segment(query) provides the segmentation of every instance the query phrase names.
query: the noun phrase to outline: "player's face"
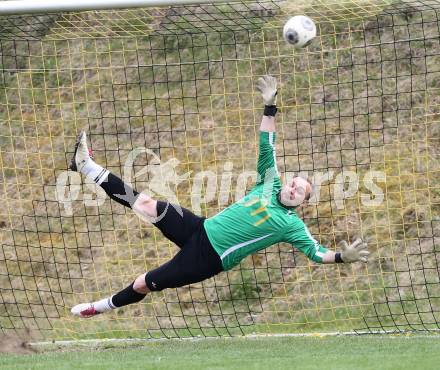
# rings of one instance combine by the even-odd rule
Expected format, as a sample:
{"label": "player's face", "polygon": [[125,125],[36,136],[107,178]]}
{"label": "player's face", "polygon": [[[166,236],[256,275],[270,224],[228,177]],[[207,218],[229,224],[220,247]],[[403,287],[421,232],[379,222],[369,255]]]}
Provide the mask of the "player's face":
{"label": "player's face", "polygon": [[306,197],[310,194],[311,188],[310,183],[306,180],[300,177],[294,177],[290,184],[284,185],[281,191],[281,201],[284,205],[292,207],[296,207],[303,203]]}

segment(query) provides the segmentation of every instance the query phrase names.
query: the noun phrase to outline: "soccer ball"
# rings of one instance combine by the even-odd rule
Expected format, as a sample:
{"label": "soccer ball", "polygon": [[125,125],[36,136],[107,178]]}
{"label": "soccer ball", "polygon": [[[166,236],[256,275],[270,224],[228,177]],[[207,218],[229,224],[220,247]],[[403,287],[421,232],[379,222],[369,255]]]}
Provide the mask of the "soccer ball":
{"label": "soccer ball", "polygon": [[306,16],[301,15],[299,16],[295,16],[289,19],[285,24],[283,30],[283,36],[286,41],[290,44],[297,48],[305,47],[305,46],[309,45],[312,40],[316,35],[316,27],[314,22],[310,18]]}

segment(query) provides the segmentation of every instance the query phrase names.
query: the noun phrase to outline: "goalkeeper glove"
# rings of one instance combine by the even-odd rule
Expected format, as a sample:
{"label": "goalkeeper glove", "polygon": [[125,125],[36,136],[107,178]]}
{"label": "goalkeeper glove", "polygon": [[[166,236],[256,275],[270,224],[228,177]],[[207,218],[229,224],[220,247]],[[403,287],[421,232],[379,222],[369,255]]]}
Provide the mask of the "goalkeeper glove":
{"label": "goalkeeper glove", "polygon": [[277,88],[277,82],[276,78],[268,75],[259,78],[257,82],[256,88],[259,90],[262,95],[264,102],[265,106],[275,106],[276,104]]}
{"label": "goalkeeper glove", "polygon": [[344,263],[351,263],[359,261],[366,263],[368,262],[368,257],[370,253],[367,249],[367,244],[361,240],[359,237],[356,241],[349,245],[345,240],[341,242],[342,247],[341,258]]}

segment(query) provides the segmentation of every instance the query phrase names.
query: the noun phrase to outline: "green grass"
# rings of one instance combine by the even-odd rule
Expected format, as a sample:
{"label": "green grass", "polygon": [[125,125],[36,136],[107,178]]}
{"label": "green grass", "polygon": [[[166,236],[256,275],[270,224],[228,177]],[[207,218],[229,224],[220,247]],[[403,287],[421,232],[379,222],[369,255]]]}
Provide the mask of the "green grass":
{"label": "green grass", "polygon": [[142,343],[136,347],[99,345],[85,350],[78,347],[64,351],[50,351],[33,355],[1,355],[0,360],[0,368],[5,369],[107,369],[125,368],[130,369],[250,369],[323,369],[329,370],[360,369],[438,369],[440,361],[440,351],[438,351],[440,336],[391,336],[304,337],[266,338],[247,339],[243,338],[225,339],[209,339],[197,341],[181,341],[173,340]]}

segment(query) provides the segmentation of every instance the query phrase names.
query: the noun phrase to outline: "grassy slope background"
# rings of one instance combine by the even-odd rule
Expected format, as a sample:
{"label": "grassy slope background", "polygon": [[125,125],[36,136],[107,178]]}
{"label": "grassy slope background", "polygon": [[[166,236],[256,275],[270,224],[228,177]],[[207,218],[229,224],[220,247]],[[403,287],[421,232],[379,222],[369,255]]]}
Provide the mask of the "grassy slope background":
{"label": "grassy slope background", "polygon": [[[380,11],[380,7],[343,3],[331,14],[351,21],[328,23],[325,2],[317,2],[301,10],[316,17],[321,35],[307,51],[294,52],[281,38],[279,25],[293,10],[288,7],[259,30],[174,36],[126,37],[101,37],[106,34],[127,36],[145,33],[152,15],[146,12],[103,13],[100,19],[89,13],[80,17],[73,15],[57,21],[42,41],[2,42],[3,87],[0,92],[3,196],[6,206],[2,214],[3,262],[0,277],[4,302],[18,302],[0,306],[2,327],[27,325],[34,329],[56,327],[54,338],[99,337],[137,335],[215,335],[226,332],[239,333],[237,327],[256,323],[248,331],[272,331],[349,330],[363,326],[362,318],[374,313],[372,303],[392,300],[393,319],[403,323],[434,322],[438,311],[438,277],[435,241],[438,225],[438,90],[439,64],[438,21],[433,11],[418,12],[409,5],[401,14],[363,19],[355,15]],[[320,203],[299,212],[322,243],[333,248],[339,240],[364,236],[374,254],[368,266],[316,266],[284,245],[275,246],[243,262],[240,268],[206,283],[149,296],[144,303],[120,310],[94,321],[79,322],[68,317],[68,308],[79,301],[95,299],[121,289],[137,275],[168,260],[176,250],[155,230],[107,199],[99,208],[83,205],[83,194],[93,194],[86,186],[73,203],[75,217],[68,216],[55,198],[56,177],[64,170],[77,132],[83,129],[89,131],[96,160],[118,174],[130,150],[141,145],[155,150],[164,162],[172,158],[179,159],[178,173],[212,170],[221,177],[225,161],[232,161],[232,190],[240,171],[254,169],[257,151],[257,128],[262,112],[260,99],[254,88],[257,77],[268,72],[277,76],[282,84],[279,98],[281,110],[277,148],[279,167],[286,172],[353,169],[362,177],[370,169],[386,172],[387,181],[381,185],[387,200],[378,207],[364,207],[359,194],[345,200],[342,210],[336,207],[332,194],[334,180],[322,186]],[[194,175],[174,189],[182,206],[192,208],[190,193]],[[201,213],[209,217],[223,208],[216,197],[202,206]],[[144,176],[135,181],[138,189],[145,189],[152,178]],[[61,40],[71,33],[82,36],[91,33],[98,38]],[[155,18],[166,22],[179,14],[163,12]],[[138,170],[152,159],[142,155],[135,163]],[[376,305],[380,315],[390,314],[389,305]],[[183,21],[183,27],[193,27],[190,21]],[[225,203],[235,201],[231,194]],[[382,324],[391,322],[389,315]]]}

